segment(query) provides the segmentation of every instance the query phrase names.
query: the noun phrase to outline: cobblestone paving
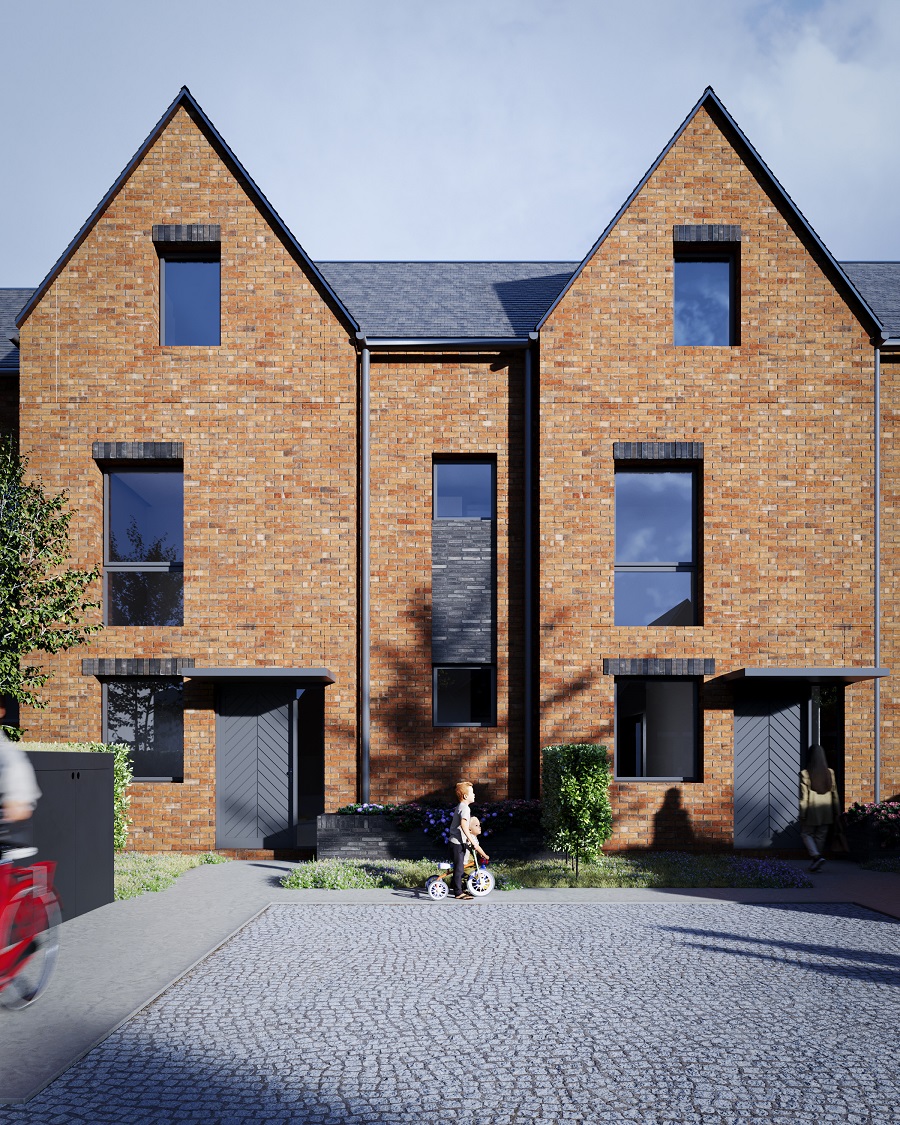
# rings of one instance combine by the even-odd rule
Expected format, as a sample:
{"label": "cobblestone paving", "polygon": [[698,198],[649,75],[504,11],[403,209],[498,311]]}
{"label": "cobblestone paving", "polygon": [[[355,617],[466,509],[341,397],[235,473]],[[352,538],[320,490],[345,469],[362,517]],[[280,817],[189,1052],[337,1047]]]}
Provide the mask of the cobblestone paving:
{"label": "cobblestone paving", "polygon": [[25,1106],[0,1108],[0,1122],[48,1125],[173,1122],[212,1125],[375,1125],[599,1123],[812,1125],[899,1122],[900,1080],[897,1051],[900,924],[850,905],[783,906],[643,904],[509,905],[495,899],[483,904],[275,905]]}

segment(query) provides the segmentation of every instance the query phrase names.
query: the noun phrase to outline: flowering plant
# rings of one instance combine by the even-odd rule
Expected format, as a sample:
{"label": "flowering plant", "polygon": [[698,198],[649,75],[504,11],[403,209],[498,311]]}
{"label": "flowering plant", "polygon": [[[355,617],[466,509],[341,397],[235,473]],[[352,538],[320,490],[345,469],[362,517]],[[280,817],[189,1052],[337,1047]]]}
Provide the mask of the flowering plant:
{"label": "flowering plant", "polygon": [[[449,832],[453,817],[453,808],[428,805],[417,802],[409,802],[402,804],[375,804],[371,803],[347,805],[337,810],[340,815],[387,815],[404,831],[421,830],[427,835],[438,839],[446,845],[449,841]],[[483,839],[499,832],[531,833],[540,830],[541,801],[507,800],[494,802],[475,802],[474,809],[481,822]]]}
{"label": "flowering plant", "polygon": [[900,800],[888,800],[877,803],[866,803],[856,802],[847,809],[846,817],[849,824],[867,824],[875,829],[882,847],[892,847],[900,845]]}

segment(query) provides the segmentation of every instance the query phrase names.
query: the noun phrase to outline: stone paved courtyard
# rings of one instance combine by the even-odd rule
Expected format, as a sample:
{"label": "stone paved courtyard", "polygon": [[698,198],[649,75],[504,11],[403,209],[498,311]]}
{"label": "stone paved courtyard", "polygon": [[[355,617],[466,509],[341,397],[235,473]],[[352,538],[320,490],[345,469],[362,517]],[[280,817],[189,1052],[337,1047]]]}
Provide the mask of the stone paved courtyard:
{"label": "stone paved courtyard", "polygon": [[171,1122],[231,1125],[473,1123],[609,1122],[798,1125],[900,1122],[897,1001],[900,982],[900,922],[847,905],[509,904],[496,895],[481,904],[273,905],[26,1105],[0,1107],[0,1122],[48,1125]]}

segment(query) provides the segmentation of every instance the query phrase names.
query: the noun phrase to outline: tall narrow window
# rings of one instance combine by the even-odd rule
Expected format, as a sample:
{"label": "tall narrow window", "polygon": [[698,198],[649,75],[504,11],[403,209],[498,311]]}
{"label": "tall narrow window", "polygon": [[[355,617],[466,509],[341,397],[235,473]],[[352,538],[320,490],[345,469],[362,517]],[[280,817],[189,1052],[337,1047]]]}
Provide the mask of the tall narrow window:
{"label": "tall narrow window", "polygon": [[728,346],[737,343],[735,285],[736,263],[732,256],[692,256],[675,256],[674,267],[674,343],[678,346]]}
{"label": "tall narrow window", "polygon": [[615,535],[615,625],[658,626],[691,625],[698,623],[696,508],[696,475],[694,471],[618,470],[615,477],[616,516]]}
{"label": "tall narrow window", "polygon": [[106,596],[106,624],[111,625],[131,625],[175,626],[183,624],[183,471],[171,469],[121,468],[106,471],[106,526],[104,560]]}
{"label": "tall narrow window", "polygon": [[136,780],[181,780],[183,776],[183,685],[180,679],[159,677],[147,678],[129,677],[105,682],[103,686],[103,737],[107,744],[123,743],[131,749],[132,764]]}
{"label": "tall narrow window", "polygon": [[697,775],[697,734],[698,688],[696,680],[674,679],[643,679],[627,677],[616,680],[615,744],[616,748],[616,777],[638,779],[693,780]]}

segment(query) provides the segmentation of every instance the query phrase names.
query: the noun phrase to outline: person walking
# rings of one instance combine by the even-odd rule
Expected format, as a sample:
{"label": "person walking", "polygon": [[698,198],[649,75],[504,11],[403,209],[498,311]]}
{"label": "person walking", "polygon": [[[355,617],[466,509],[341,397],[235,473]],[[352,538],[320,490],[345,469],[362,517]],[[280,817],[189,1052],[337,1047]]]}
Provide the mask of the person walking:
{"label": "person walking", "polygon": [[829,827],[836,822],[840,814],[840,803],[834,771],[829,768],[824,749],[820,744],[810,746],[807,768],[800,772],[800,802],[799,813],[801,837],[811,859],[809,870],[815,872],[821,869],[824,863],[823,850]]}
{"label": "person walking", "polygon": [[472,900],[473,896],[464,890],[463,882],[467,848],[471,846],[487,863],[490,858],[480,846],[477,836],[470,831],[470,807],[475,798],[473,786],[469,781],[461,781],[456,785],[455,790],[458,803],[454,810],[449,836],[453,865],[453,887],[457,900]]}

